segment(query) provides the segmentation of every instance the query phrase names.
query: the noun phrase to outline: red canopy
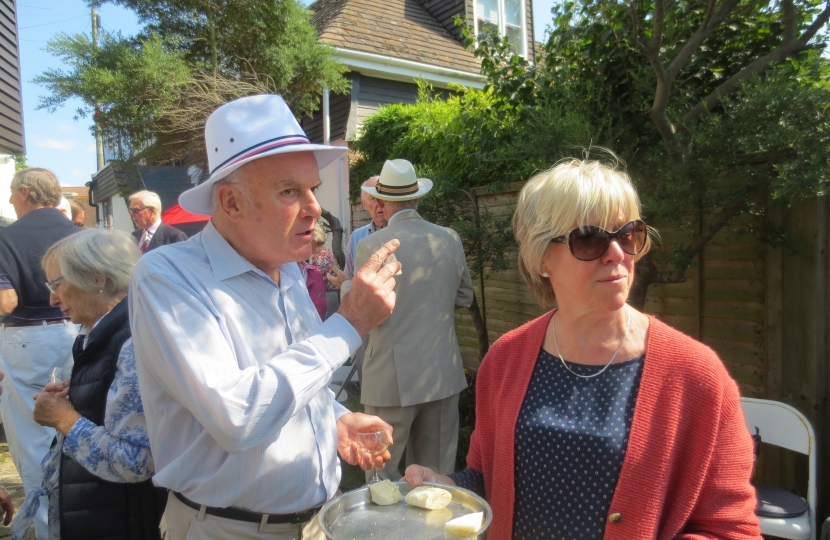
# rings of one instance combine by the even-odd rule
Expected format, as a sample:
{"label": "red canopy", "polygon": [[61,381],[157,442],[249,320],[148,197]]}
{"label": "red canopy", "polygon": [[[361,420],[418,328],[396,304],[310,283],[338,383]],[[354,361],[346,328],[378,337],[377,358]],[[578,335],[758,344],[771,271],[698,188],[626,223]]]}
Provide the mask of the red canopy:
{"label": "red canopy", "polygon": [[198,215],[192,214],[184,210],[179,204],[176,204],[162,213],[161,218],[165,224],[170,225],[204,222],[208,221],[212,218],[210,216]]}

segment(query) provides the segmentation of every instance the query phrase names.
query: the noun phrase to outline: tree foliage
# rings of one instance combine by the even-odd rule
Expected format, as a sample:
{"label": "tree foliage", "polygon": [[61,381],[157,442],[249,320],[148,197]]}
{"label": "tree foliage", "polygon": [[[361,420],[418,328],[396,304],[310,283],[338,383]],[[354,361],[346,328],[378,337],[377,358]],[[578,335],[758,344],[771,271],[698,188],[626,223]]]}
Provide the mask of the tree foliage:
{"label": "tree foliage", "polygon": [[298,116],[314,112],[319,107],[319,97],[324,87],[341,92],[347,91],[349,82],[342,76],[345,69],[332,58],[332,49],[318,43],[316,32],[310,23],[310,14],[295,0],[233,0],[220,2],[211,0],[113,0],[118,4],[135,11],[146,28],[138,36],[126,38],[119,34],[103,33],[97,46],[88,35],[59,35],[49,41],[46,50],[61,59],[66,68],[46,71],[34,80],[49,91],[41,100],[40,107],[52,110],[62,106],[71,98],[79,98],[82,103],[76,118],[92,115],[111,145],[120,148],[121,159],[171,163],[187,158],[191,162],[202,162],[206,159],[200,142],[207,117],[220,104],[247,95],[266,92],[281,94]]}
{"label": "tree foliage", "polygon": [[191,70],[180,53],[168,50],[158,35],[151,35],[142,40],[125,38],[119,34],[104,33],[97,47],[89,36],[80,34],[74,35],[60,34],[48,42],[46,50],[60,59],[67,69],[50,69],[33,80],[42,85],[50,92],[40,100],[40,107],[52,111],[63,106],[72,98],[79,98],[82,104],[76,112],[76,119],[94,115],[94,121],[110,139],[127,141],[135,149],[144,148],[155,139],[154,120],[179,100],[182,91],[190,81]]}
{"label": "tree foliage", "polygon": [[359,166],[370,163],[376,147],[390,156],[412,155],[455,186],[485,185],[524,179],[566,156],[594,156],[590,146],[607,146],[623,158],[638,188],[649,222],[674,225],[689,232],[690,240],[671,255],[671,267],[658,269],[650,255],[640,261],[631,302],[642,307],[649,284],[681,281],[699,251],[725,225],[741,215],[748,230],[774,242],[782,234],[771,223],[769,210],[827,192],[830,158],[827,111],[830,106],[826,62],[821,56],[830,3],[813,0],[767,3],[750,0],[619,0],[567,1],[553,10],[553,25],[542,55],[532,61],[517,56],[499,36],[465,34],[488,80],[484,92],[468,91],[445,105],[443,120],[435,112],[437,105],[421,103],[390,110],[375,123],[368,122],[357,146],[365,155]]}
{"label": "tree foliage", "polygon": [[[189,63],[210,72],[232,77],[243,74],[270,79],[272,87],[284,97],[298,113],[311,113],[317,110],[319,97],[325,87],[341,93],[348,89],[348,82],[342,75],[346,68],[335,61],[330,48],[317,42],[317,32],[310,22],[310,13],[296,0],[109,0],[110,2],[133,10],[147,27],[147,32],[160,35],[171,49],[182,53]],[[104,0],[96,0],[97,5],[104,4]]]}

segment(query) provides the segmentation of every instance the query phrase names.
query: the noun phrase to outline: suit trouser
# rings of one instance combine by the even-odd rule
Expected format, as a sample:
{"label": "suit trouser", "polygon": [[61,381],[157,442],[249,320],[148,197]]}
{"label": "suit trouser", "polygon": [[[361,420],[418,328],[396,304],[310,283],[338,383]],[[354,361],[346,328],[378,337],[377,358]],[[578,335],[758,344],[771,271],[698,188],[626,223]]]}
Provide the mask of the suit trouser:
{"label": "suit trouser", "polygon": [[[428,467],[440,474],[446,475],[454,472],[458,439],[459,421],[458,401],[460,393],[447,398],[407,407],[377,407],[368,405],[364,406],[364,413],[378,416],[393,427],[393,436],[395,443],[389,447],[391,458],[378,473],[382,479],[400,480],[401,476],[398,469],[404,450],[407,454],[406,465],[417,464]],[[372,476],[372,470],[366,472],[367,482]]]}
{"label": "suit trouser", "polygon": [[[51,371],[55,367],[70,367],[72,363],[71,349],[78,330],[77,326],[68,322],[63,323],[22,327],[6,327],[0,324],[0,370],[5,374],[0,409],[12,459],[22,479],[26,493],[33,489],[40,488],[42,483],[41,462],[47,452],[56,433],[54,429],[37,424],[33,418],[34,394],[42,391],[44,386],[50,382]],[[35,528],[38,540],[48,538],[47,519],[48,502],[44,496],[35,521]]]}
{"label": "suit trouser", "polygon": [[232,520],[200,513],[200,512],[183,504],[176,496],[171,493],[160,524],[161,535],[164,540],[217,540],[221,539],[260,540],[326,540],[320,528],[317,513],[309,523],[300,525],[284,524],[267,524],[263,526],[259,524]]}

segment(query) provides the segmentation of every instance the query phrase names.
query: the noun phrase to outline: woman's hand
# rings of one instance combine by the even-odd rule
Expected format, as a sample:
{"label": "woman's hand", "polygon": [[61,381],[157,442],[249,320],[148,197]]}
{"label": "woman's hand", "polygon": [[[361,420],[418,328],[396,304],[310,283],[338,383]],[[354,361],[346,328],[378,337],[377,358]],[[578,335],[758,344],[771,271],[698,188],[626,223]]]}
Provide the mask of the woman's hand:
{"label": "woman's hand", "polygon": [[0,511],[2,511],[3,517],[3,525],[8,526],[12,520],[15,510],[13,502],[11,496],[4,490],[0,487]]}
{"label": "woman's hand", "polygon": [[419,487],[425,482],[437,483],[451,485],[456,485],[456,483],[448,476],[437,474],[432,469],[416,464],[414,464],[407,467],[403,479],[413,487]]}
{"label": "woman's hand", "polygon": [[328,266],[328,270],[329,270],[335,274],[335,276],[328,275],[327,278],[330,283],[339,288],[341,287],[343,283],[349,279],[347,275],[336,266],[332,264]]}
{"label": "woman's hand", "polygon": [[46,386],[43,392],[34,395],[35,402],[34,415],[34,420],[41,425],[54,428],[66,436],[69,431],[81,417],[69,400],[66,397],[70,389],[61,387],[63,383],[54,383]]}

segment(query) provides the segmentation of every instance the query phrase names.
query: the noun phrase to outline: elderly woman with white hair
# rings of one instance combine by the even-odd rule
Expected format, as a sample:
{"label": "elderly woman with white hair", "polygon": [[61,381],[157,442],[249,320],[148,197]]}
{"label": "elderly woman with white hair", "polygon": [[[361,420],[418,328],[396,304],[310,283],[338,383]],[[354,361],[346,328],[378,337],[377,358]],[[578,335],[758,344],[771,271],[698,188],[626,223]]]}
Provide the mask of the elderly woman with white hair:
{"label": "elderly woman with white hair", "polygon": [[74,365],[69,378],[46,386],[43,392],[35,395],[34,419],[40,424],[54,428],[57,434],[50,451],[43,459],[43,489],[28,493],[12,527],[16,539],[22,537],[34,517],[42,494],[49,497],[49,538],[61,540],[118,538],[129,539],[156,539],[160,537],[158,526],[166,495],[151,484],[154,468],[139,389],[128,312],[127,294],[131,272],[141,253],[130,236],[122,232],[91,229],[63,239],[47,250],[42,262],[47,277],[51,303],[83,328],[73,347]]}
{"label": "elderly woman with white hair", "polygon": [[738,389],[715,353],[703,344],[626,305],[637,261],[650,247],[648,228],[641,219],[639,198],[626,174],[595,161],[568,160],[530,179],[520,193],[512,225],[519,245],[519,270],[541,306],[558,308],[501,337],[491,348],[478,373],[476,423],[465,470],[445,477],[419,465],[408,466],[405,479],[415,486],[427,481],[461,485],[484,495],[493,508],[493,519],[487,534],[490,540],[551,538],[577,540],[760,539],[754,493],[749,481],[753,462],[753,445],[743,420]]}

